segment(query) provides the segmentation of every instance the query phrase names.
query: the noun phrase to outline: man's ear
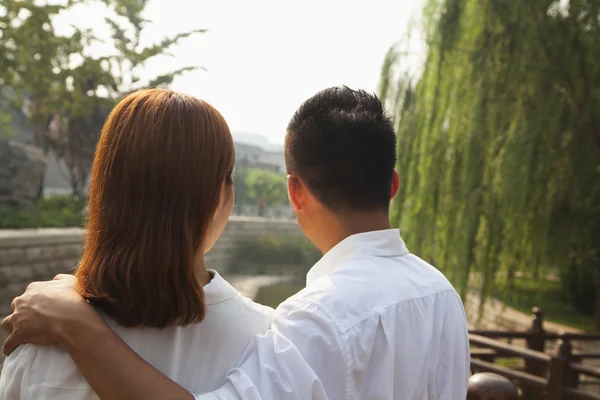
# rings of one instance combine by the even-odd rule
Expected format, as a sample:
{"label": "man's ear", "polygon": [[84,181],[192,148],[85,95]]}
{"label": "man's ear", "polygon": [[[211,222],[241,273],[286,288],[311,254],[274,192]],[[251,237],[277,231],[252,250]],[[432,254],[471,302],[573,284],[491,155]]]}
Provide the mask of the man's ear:
{"label": "man's ear", "polygon": [[392,179],[391,193],[391,197],[390,200],[392,200],[397,194],[399,190],[400,184],[400,179],[398,171],[394,169]]}
{"label": "man's ear", "polygon": [[298,177],[292,175],[288,175],[287,178],[288,195],[291,207],[295,213],[302,210],[304,206],[305,200],[305,193],[304,195],[305,188],[303,184]]}

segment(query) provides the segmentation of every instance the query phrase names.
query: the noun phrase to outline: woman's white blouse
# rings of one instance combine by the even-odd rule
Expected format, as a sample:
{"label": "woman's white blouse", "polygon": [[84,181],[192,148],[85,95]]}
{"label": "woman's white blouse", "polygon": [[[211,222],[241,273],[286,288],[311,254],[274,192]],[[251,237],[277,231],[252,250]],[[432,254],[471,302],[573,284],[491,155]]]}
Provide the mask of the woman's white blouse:
{"label": "woman's white blouse", "polygon": [[[207,309],[205,320],[201,323],[182,327],[171,327],[163,329],[143,328],[125,328],[118,325],[110,318],[104,317],[107,324],[139,355],[168,377],[192,393],[200,393],[213,391],[222,385],[228,370],[236,367],[246,347],[255,335],[269,330],[274,310],[258,304],[243,296],[217,273],[212,271],[214,276],[210,283],[204,287]],[[58,346],[40,346],[28,344],[18,348],[6,359],[0,378],[0,400],[35,399],[85,400],[98,398],[79,371],[67,352]]]}

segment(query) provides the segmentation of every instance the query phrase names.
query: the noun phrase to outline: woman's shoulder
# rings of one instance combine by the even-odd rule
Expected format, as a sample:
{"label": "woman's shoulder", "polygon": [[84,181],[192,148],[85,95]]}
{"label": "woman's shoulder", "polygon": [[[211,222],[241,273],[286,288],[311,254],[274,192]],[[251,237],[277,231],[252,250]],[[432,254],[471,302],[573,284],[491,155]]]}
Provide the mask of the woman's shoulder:
{"label": "woman's shoulder", "polygon": [[273,309],[254,302],[249,298],[244,296],[236,289],[215,270],[210,270],[213,276],[211,282],[204,287],[205,296],[207,308],[207,319],[215,321],[226,322],[226,320],[243,322],[253,327],[260,326],[259,330],[264,332],[270,325],[272,321],[274,313]]}
{"label": "woman's shoulder", "polygon": [[20,385],[24,380],[27,385],[29,379],[28,372],[31,368],[32,361],[36,345],[25,344],[19,346],[5,359],[0,377],[0,399],[13,398],[6,394],[7,388],[17,383]]}
{"label": "woman's shoulder", "polygon": [[251,337],[257,334],[261,334],[267,331],[270,327],[273,321],[274,313],[273,309],[257,303],[237,292],[236,294],[224,301],[214,304],[208,304],[207,306],[205,319],[199,324],[209,331],[228,332],[237,332],[236,335],[246,336]]}
{"label": "woman's shoulder", "polygon": [[32,352],[33,345],[26,344],[18,347],[8,356],[4,362],[2,371],[0,375],[0,399],[20,399],[29,398],[29,376],[28,372],[31,366]]}
{"label": "woman's shoulder", "polygon": [[[66,351],[57,345],[41,345],[26,344],[20,346],[7,357],[4,363],[0,381],[0,399],[22,399],[51,397],[46,390],[60,391],[61,398],[68,399],[84,399],[87,391],[94,393],[78,370],[76,365]],[[77,395],[74,397],[69,395],[69,391]]]}

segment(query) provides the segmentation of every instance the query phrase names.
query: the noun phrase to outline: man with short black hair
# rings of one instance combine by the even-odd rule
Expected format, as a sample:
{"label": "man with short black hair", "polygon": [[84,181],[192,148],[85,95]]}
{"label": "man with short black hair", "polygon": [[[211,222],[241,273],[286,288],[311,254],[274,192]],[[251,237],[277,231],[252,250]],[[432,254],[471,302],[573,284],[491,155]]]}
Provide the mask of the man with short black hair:
{"label": "man with short black hair", "polygon": [[301,179],[320,202],[327,207],[357,212],[388,211],[396,156],[396,139],[391,120],[384,113],[383,107],[378,98],[363,91],[355,91],[344,87],[324,90],[306,101],[296,112],[289,123],[287,131],[285,156],[288,173]]}
{"label": "man with short black hair", "polygon": [[[303,104],[291,119],[285,140],[289,198],[301,229],[325,255],[307,274],[307,287],[278,306],[271,330],[251,342],[237,368],[230,372],[223,386],[211,394],[197,394],[196,399],[395,399],[439,399],[464,400],[466,395],[470,361],[467,325],[461,298],[440,272],[408,251],[397,229],[391,229],[388,214],[390,201],[398,191],[400,180],[395,169],[395,136],[393,126],[376,96],[344,87],[333,87],[318,93]],[[92,386],[110,398],[171,399],[192,399],[191,395],[153,369],[124,345],[110,330],[89,316],[92,311],[75,300],[39,287],[23,301],[33,309],[61,306],[80,316],[80,323],[64,324],[55,317],[54,339],[65,345]],[[35,312],[28,319],[44,319],[44,312]],[[27,327],[27,316],[20,322]]]}

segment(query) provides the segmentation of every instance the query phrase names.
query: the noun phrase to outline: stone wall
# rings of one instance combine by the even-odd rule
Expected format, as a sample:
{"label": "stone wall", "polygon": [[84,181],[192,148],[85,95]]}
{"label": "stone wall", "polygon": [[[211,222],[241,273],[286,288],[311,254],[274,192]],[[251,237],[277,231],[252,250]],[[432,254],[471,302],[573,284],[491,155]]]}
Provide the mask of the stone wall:
{"label": "stone wall", "polygon": [[[45,280],[53,278],[56,274],[72,272],[76,266],[81,254],[82,244],[85,233],[83,229],[74,228],[64,229],[12,230],[0,230],[0,316],[10,314],[10,305],[11,299],[23,292],[28,283],[37,280]],[[229,222],[223,234],[215,246],[207,255],[207,263],[209,267],[223,272],[227,268],[229,251],[239,238],[250,236],[301,236],[302,234],[295,220],[272,220],[259,218],[237,217],[232,217]]]}
{"label": "stone wall", "polygon": [[49,279],[59,273],[71,272],[77,264],[81,252],[83,233],[82,229],[71,228],[67,229],[13,230],[0,230],[0,316],[10,313],[10,302],[12,298],[20,294],[31,281]]}
{"label": "stone wall", "polygon": [[[13,298],[21,294],[30,282],[38,280],[48,280],[53,278],[56,274],[72,272],[78,263],[81,254],[85,231],[78,228],[60,229],[14,230],[0,230],[0,319],[10,313],[10,304]],[[303,236],[295,220],[279,220],[244,217],[232,217],[218,242],[207,255],[206,261],[210,268],[225,272],[228,265],[229,251],[240,238],[257,235],[264,236]],[[5,334],[0,329],[0,344],[5,340]],[[4,358],[0,356],[0,370]]]}

